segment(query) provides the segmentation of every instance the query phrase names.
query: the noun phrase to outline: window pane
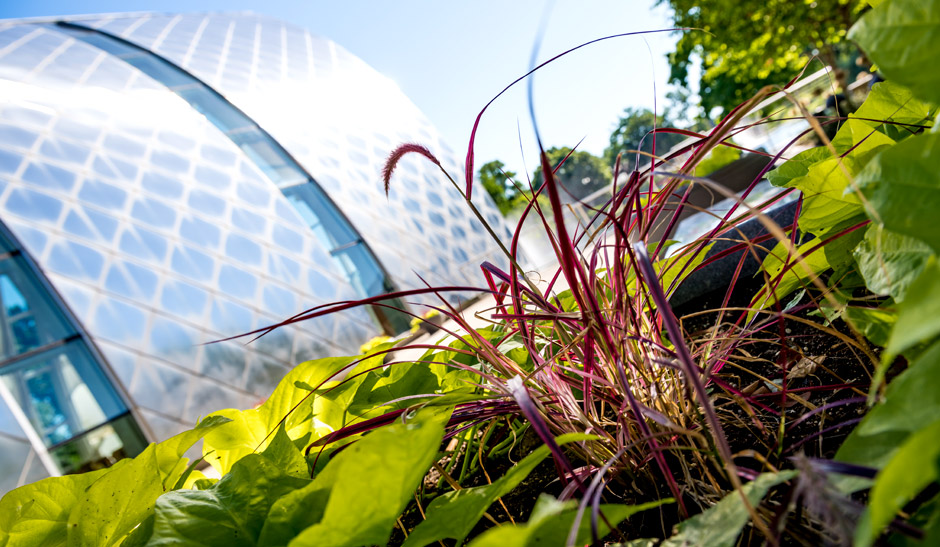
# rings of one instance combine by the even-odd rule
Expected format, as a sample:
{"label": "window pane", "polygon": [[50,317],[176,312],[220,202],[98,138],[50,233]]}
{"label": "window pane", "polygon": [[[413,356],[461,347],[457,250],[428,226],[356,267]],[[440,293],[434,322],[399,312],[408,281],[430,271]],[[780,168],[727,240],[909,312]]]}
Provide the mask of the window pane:
{"label": "window pane", "polygon": [[[23,471],[24,464],[27,462],[31,451],[31,447],[28,441],[0,436],[0,492],[5,493],[15,488],[19,485],[19,478]],[[36,465],[40,462],[34,462],[33,465]]]}
{"label": "window pane", "polygon": [[142,52],[138,55],[124,57],[125,61],[134,66],[152,78],[165,85],[171,87],[190,84],[195,79],[172,65],[149,52]]}
{"label": "window pane", "polygon": [[75,341],[0,369],[0,378],[29,419],[36,431],[49,447],[60,443],[125,413],[126,409],[103,374],[93,362],[82,342]]}
{"label": "window pane", "polygon": [[80,473],[96,470],[112,465],[118,460],[125,457],[132,457],[142,452],[146,445],[142,435],[130,415],[125,415],[110,423],[71,440],[50,450],[50,454],[63,474]]}
{"label": "window pane", "polygon": [[8,253],[13,251],[14,247],[5,236],[1,230],[0,233],[0,253]]}
{"label": "window pane", "polygon": [[334,256],[342,266],[347,277],[360,294],[370,296],[382,294],[386,292],[385,274],[379,268],[375,260],[362,243],[334,252]]}
{"label": "window pane", "polygon": [[[394,287],[374,256],[345,218],[342,217],[320,188],[312,182],[281,189],[285,196],[313,231],[320,243],[329,249],[335,261],[348,281],[360,296],[375,296],[393,291]],[[410,317],[403,313],[379,307],[370,307],[369,313],[384,331],[395,334],[410,329]],[[404,304],[399,300],[390,300],[385,302],[405,310]]]}
{"label": "window pane", "polygon": [[288,157],[284,151],[258,129],[236,131],[228,135],[274,183],[280,186],[300,183],[307,180],[306,175],[294,166],[294,162]]}
{"label": "window pane", "polygon": [[395,298],[381,301],[380,303],[391,307],[377,306],[369,306],[368,311],[369,315],[387,332],[397,334],[410,330],[412,317],[404,312],[400,311],[405,309],[404,302],[400,299]]}
{"label": "window pane", "polygon": [[42,290],[37,280],[28,274],[20,256],[13,256],[0,261],[0,358],[5,359],[37,348],[41,346],[66,337],[74,332],[48,299],[46,292]]}
{"label": "window pane", "polygon": [[252,126],[252,122],[235,108],[220,98],[214,93],[202,85],[177,90],[178,94],[187,101],[198,111],[207,117],[211,123],[224,132]]}
{"label": "window pane", "polygon": [[307,183],[283,189],[284,194],[305,221],[315,233],[319,241],[331,251],[337,248],[360,240],[358,235],[328,200],[321,190],[311,183]]}

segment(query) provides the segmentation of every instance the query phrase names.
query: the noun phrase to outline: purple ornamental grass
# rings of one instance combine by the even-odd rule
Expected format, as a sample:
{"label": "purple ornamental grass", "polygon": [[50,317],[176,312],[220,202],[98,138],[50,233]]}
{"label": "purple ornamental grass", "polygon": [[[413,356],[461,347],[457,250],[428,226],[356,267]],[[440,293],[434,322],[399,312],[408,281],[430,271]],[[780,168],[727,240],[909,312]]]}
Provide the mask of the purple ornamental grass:
{"label": "purple ornamental grass", "polygon": [[[736,399],[749,414],[781,415],[762,394],[749,394],[715,375],[756,337],[781,324],[782,310],[745,322],[749,310],[741,310],[734,322],[722,323],[747,253],[743,252],[717,314],[725,329],[694,338],[685,333],[668,300],[688,275],[734,252],[754,250],[775,243],[775,233],[763,235],[706,258],[710,243],[734,234],[737,224],[758,215],[772,200],[752,210],[735,203],[711,232],[683,246],[670,260],[658,260],[665,242],[649,239],[655,224],[666,222],[667,233],[678,223],[692,184],[709,183],[688,174],[716,146],[729,146],[758,154],[730,142],[731,138],[757,124],[771,123],[766,117],[748,126],[741,122],[770,90],[735,109],[706,135],[670,128],[653,130],[693,137],[662,158],[653,157],[648,166],[614,178],[611,197],[598,207],[583,207],[594,215],[583,225],[568,226],[555,172],[565,163],[552,166],[543,150],[539,154],[544,183],[533,191],[507,249],[471,201],[474,170],[474,142],[479,121],[493,100],[542,66],[595,40],[549,59],[509,85],[481,110],[472,129],[465,164],[465,186],[457,183],[424,145],[402,144],[390,153],[381,177],[388,193],[396,166],[403,157],[415,152],[437,165],[445,178],[461,192],[468,206],[501,247],[509,263],[506,271],[487,261],[480,265],[486,288],[465,286],[431,287],[320,306],[249,334],[260,337],[280,326],[363,305],[381,305],[389,299],[473,291],[495,299],[488,317],[498,325],[500,336],[493,341],[479,333],[442,297],[439,312],[456,326],[444,328],[444,333],[462,346],[438,344],[407,345],[374,353],[387,356],[405,348],[427,350],[432,357],[446,351],[472,358],[474,366],[444,362],[476,378],[468,383],[483,392],[482,399],[458,404],[448,424],[446,439],[469,435],[478,427],[508,416],[523,418],[550,449],[567,496],[582,493],[582,507],[599,504],[604,483],[645,477],[649,485],[665,484],[684,516],[688,514],[684,500],[696,496],[696,488],[711,488],[704,496],[712,500],[730,486],[740,491],[740,476],[754,477],[754,470],[738,469],[723,424],[707,387]],[[527,277],[517,259],[522,225],[531,215],[544,227],[559,264],[547,286],[538,286]],[[311,443],[307,449],[322,448],[407,416],[408,410],[399,408],[341,428]],[[520,342],[532,367],[525,368],[499,349],[507,341]],[[558,448],[554,436],[570,432],[588,432],[598,438]],[[774,538],[745,498],[755,524],[773,544]],[[747,195],[781,156],[781,150],[744,191]],[[704,486],[678,482],[676,476],[688,476],[693,468]],[[391,359],[357,375],[403,364]],[[773,288],[794,261],[768,283]],[[785,384],[781,394],[770,394],[782,400],[788,393]],[[794,237],[795,221],[785,229]],[[394,402],[409,400],[423,394],[413,394]],[[596,528],[596,510],[592,510],[592,524]],[[785,335],[781,333],[780,346],[785,349]],[[840,238],[861,225],[842,231]]]}

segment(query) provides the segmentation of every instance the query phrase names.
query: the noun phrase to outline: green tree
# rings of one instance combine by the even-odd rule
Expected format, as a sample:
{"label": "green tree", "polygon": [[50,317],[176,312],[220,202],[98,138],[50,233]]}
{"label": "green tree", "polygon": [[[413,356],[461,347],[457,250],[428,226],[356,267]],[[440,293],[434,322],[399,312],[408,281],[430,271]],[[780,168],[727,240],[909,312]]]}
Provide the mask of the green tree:
{"label": "green tree", "polygon": [[[553,147],[546,151],[550,164],[555,168],[570,152],[571,155],[555,173],[555,180],[568,192],[561,192],[563,199],[582,199],[602,188],[610,185],[612,179],[610,166],[601,158],[584,151],[571,152],[571,148],[565,147]],[[536,189],[543,183],[542,170],[540,166],[535,172],[533,178],[533,184]]]}
{"label": "green tree", "polygon": [[[639,161],[640,165],[647,163],[650,159],[649,155],[654,153],[653,148],[654,140],[651,131],[655,128],[661,128],[673,125],[668,112],[664,115],[655,116],[651,110],[642,108],[627,107],[624,111],[609,139],[609,144],[603,154],[603,161],[611,170],[615,163],[617,155],[622,153],[621,164],[621,172],[628,172],[633,169],[638,150],[643,152]],[[666,153],[674,146],[686,138],[682,135],[657,131],[655,135],[655,154],[660,155]]]}
{"label": "green tree", "polygon": [[520,195],[519,191],[512,182],[516,176],[514,172],[505,170],[505,166],[500,160],[493,160],[482,165],[479,170],[479,180],[500,211],[504,215],[514,207]]}
{"label": "green tree", "polygon": [[[846,32],[865,6],[865,0],[713,0],[703,6],[701,0],[658,0],[658,4],[666,4],[672,8],[674,26],[701,29],[684,32],[669,60],[671,67],[670,82],[689,87],[689,68],[696,63],[700,68],[699,95],[706,115],[719,107],[724,113],[752,96],[764,85],[780,85],[791,80],[815,54],[827,65],[836,67],[840,50],[846,48]],[[840,88],[845,89],[847,83],[844,72],[836,72]]]}

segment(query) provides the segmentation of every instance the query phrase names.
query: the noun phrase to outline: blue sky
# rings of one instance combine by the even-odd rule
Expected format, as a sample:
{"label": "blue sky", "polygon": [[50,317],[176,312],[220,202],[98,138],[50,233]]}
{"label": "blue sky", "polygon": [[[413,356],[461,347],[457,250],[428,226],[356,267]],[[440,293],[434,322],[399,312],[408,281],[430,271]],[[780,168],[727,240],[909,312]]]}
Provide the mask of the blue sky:
{"label": "blue sky", "polygon": [[[541,61],[586,41],[612,34],[669,28],[668,11],[662,7],[653,7],[654,0],[563,0],[553,3],[537,0],[479,0],[456,2],[421,0],[333,0],[329,1],[271,0],[165,0],[160,2],[132,0],[0,0],[0,18],[135,11],[189,12],[249,10],[284,19],[337,42],[394,81],[430,119],[453,148],[464,154],[474,119],[482,107],[507,84],[528,70],[534,40],[547,6],[551,5],[540,57]],[[537,119],[545,146],[573,146],[584,137],[581,148],[597,154],[601,153],[622,109],[629,106],[652,107],[656,96],[661,110],[669,71],[665,58],[678,38],[670,32],[637,37],[619,38],[584,48],[536,73],[534,93]],[[514,171],[533,170],[537,153],[528,114],[525,86],[518,86],[488,109],[481,123],[476,146],[477,165],[498,158]]]}

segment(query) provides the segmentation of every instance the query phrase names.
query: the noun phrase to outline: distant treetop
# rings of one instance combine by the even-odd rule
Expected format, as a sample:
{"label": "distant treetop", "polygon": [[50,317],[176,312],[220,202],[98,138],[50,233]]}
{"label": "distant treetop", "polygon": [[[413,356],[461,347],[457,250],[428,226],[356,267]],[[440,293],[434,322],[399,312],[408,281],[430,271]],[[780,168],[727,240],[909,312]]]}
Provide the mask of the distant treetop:
{"label": "distant treetop", "polygon": [[[684,32],[669,60],[671,66],[670,83],[689,87],[690,66],[700,66],[699,93],[704,111],[709,116],[718,107],[725,114],[734,106],[750,98],[762,87],[769,84],[782,85],[794,77],[815,54],[826,65],[837,67],[840,54],[847,49],[855,50],[846,40],[847,31],[863,10],[866,4],[863,0],[708,0],[658,0],[658,4],[665,4],[672,8],[674,26],[701,29]],[[840,87],[846,86],[844,73],[837,73]]]}

